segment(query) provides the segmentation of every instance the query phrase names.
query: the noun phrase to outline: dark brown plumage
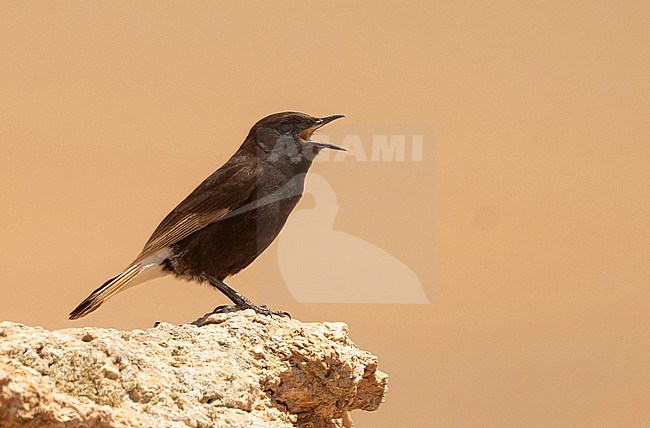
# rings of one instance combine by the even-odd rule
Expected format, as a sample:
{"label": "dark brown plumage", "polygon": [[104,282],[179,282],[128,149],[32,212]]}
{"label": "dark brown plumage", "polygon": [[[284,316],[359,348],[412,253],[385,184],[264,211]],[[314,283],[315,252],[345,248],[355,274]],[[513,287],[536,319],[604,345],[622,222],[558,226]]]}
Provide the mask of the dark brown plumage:
{"label": "dark brown plumage", "polygon": [[316,129],[342,116],[338,115],[319,118],[296,112],[284,112],[267,116],[255,124],[239,149],[225,164],[200,184],[195,190],[167,215],[156,229],[140,254],[125,270],[99,287],[70,314],[70,319],[77,319],[93,311],[114,294],[153,278],[171,274],[184,279],[207,282],[221,291],[235,304],[234,309],[251,308],[263,314],[287,314],[255,305],[223,282],[225,278],[238,272],[254,261],[274,240],[302,195],[305,176],[315,156],[324,148],[344,150],[336,146],[311,141],[310,137]]}

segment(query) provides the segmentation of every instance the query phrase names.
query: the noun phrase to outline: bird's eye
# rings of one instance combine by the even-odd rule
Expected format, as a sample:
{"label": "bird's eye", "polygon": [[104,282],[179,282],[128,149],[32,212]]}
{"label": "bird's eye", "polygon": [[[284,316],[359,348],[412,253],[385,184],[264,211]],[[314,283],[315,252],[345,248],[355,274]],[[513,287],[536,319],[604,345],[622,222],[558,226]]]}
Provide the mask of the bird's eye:
{"label": "bird's eye", "polygon": [[290,132],[292,128],[292,125],[288,123],[283,123],[279,126],[279,130],[283,133],[285,133],[285,134]]}

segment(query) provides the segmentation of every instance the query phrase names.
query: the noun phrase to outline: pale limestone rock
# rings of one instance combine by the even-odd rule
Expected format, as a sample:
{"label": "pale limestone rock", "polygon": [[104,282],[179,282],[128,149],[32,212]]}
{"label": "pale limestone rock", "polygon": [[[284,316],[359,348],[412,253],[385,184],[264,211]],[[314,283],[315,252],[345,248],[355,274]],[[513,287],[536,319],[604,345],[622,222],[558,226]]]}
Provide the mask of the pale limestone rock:
{"label": "pale limestone rock", "polygon": [[154,328],[127,332],[100,328],[84,328],[53,331],[6,322],[0,324],[0,427],[290,427],[295,426],[309,428],[353,426],[348,411],[356,409],[377,410],[387,390],[387,375],[377,370],[377,357],[359,349],[349,338],[346,324],[340,323],[304,323],[286,318],[261,316],[249,311],[205,316],[191,325],[177,326],[163,323]]}

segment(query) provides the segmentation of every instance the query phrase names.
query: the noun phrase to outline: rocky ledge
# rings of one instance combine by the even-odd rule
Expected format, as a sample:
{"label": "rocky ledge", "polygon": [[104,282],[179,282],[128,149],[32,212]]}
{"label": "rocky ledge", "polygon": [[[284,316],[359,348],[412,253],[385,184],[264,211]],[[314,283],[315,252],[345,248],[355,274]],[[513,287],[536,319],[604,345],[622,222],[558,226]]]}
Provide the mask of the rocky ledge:
{"label": "rocky ledge", "polygon": [[304,323],[286,318],[261,316],[249,311],[205,316],[191,325],[174,325],[163,323],[146,330],[122,331],[98,328],[79,328],[51,331],[8,322],[0,323],[0,427],[311,427],[352,427],[349,411],[357,409],[372,411],[378,408],[387,390],[387,375],[377,370],[377,357],[360,349],[349,339],[346,325],[342,323]]}

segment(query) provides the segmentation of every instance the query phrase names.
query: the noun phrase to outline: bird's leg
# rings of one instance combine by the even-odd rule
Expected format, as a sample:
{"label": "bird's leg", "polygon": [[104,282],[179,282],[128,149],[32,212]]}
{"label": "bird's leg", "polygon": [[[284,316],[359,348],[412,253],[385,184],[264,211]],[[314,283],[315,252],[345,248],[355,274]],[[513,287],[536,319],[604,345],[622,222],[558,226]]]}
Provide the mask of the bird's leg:
{"label": "bird's leg", "polygon": [[249,309],[253,309],[257,313],[265,315],[291,316],[288,312],[282,311],[271,310],[266,307],[266,305],[255,305],[252,301],[235,290],[220,280],[211,276],[207,278],[209,283],[220,291],[233,302],[236,306],[220,306],[214,309],[213,313],[218,313]]}

